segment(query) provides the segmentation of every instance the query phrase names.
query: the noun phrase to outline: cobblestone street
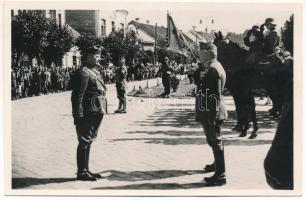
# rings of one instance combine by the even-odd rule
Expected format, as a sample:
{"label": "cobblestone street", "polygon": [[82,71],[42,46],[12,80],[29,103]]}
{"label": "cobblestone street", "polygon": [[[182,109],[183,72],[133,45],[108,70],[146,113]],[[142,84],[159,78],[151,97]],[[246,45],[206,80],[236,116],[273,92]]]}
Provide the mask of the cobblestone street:
{"label": "cobblestone street", "polygon": [[[225,186],[214,188],[205,188],[202,182],[203,176],[209,176],[213,173],[203,174],[203,167],[213,161],[213,154],[206,141],[202,128],[194,119],[194,98],[183,99],[173,98],[168,99],[128,97],[128,114],[112,114],[117,107],[115,85],[108,85],[108,92],[109,114],[104,117],[97,140],[93,145],[90,163],[91,171],[100,172],[103,178],[95,182],[88,182],[76,181],[76,155],[77,139],[71,113],[71,91],[12,101],[12,167],[13,189],[114,189],[118,190],[129,189],[160,189],[164,190],[179,189],[204,189],[208,190],[221,189],[255,189],[273,190],[267,185],[264,174],[263,162],[272,141],[277,125],[276,121],[268,117],[268,110],[271,106],[264,106],[266,100],[256,99],[257,105],[257,115],[259,123],[259,136],[253,140],[238,137],[239,133],[230,131],[235,124],[234,103],[230,96],[226,96],[226,104],[229,111],[229,119],[225,124],[224,130],[227,182]],[[148,83],[144,82],[128,83],[128,92],[141,84],[143,88]],[[152,86],[156,85],[156,80],[150,80],[149,85]]]}

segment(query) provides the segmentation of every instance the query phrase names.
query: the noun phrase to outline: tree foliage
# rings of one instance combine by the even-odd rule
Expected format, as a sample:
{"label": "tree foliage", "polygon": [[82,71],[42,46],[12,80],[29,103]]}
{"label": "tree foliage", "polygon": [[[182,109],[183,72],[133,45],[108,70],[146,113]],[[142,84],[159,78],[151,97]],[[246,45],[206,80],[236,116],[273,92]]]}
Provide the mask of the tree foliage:
{"label": "tree foliage", "polygon": [[103,44],[103,42],[101,38],[89,35],[84,34],[79,37],[75,43],[75,44],[78,48],[79,49],[82,56],[82,57],[86,57],[88,53],[89,48],[91,48],[93,46],[102,46]]}
{"label": "tree foliage", "polygon": [[69,51],[73,44],[73,38],[70,32],[67,27],[60,27],[52,20],[46,18],[44,11],[38,10],[31,10],[24,12],[22,12],[12,18],[12,54],[15,61],[14,64],[18,64],[19,60],[23,55],[27,55],[31,61],[34,57],[38,60],[39,64],[41,60],[45,60],[49,64],[53,63],[51,62],[57,63],[61,60],[65,53]]}
{"label": "tree foliage", "polygon": [[54,63],[56,64],[60,64],[65,53],[69,51],[73,45],[73,37],[70,31],[67,26],[60,27],[53,21],[49,21],[48,33],[46,39],[46,46],[44,46],[43,51],[43,56],[45,61],[49,64]]}
{"label": "tree foliage", "polygon": [[12,54],[16,54],[18,63],[20,57],[24,54],[28,56],[30,60],[34,58],[41,59],[41,54],[43,49],[46,45],[46,37],[48,30],[48,24],[43,12],[34,10],[30,10],[32,11],[23,12],[16,16],[12,17]]}
{"label": "tree foliage", "polygon": [[285,49],[288,50],[293,56],[293,31],[294,21],[294,17],[295,16],[291,15],[289,20],[286,21],[284,25],[284,27],[282,33],[282,39]]}

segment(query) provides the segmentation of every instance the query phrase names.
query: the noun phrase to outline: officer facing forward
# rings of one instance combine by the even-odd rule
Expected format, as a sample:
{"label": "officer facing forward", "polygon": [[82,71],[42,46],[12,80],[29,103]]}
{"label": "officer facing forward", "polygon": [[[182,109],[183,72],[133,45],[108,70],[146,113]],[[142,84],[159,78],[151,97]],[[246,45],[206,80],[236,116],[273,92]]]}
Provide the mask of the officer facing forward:
{"label": "officer facing forward", "polygon": [[207,172],[215,172],[213,176],[208,178],[204,178],[207,186],[219,186],[226,183],[225,172],[225,165],[223,144],[222,137],[222,129],[223,121],[227,119],[227,112],[225,108],[222,92],[224,89],[226,78],[225,72],[221,64],[217,60],[217,47],[211,43],[200,43],[200,69],[197,71],[198,75],[197,85],[196,114],[197,121],[201,122],[203,126],[207,141],[207,142],[213,151],[214,157],[214,163],[210,165],[206,165],[205,170]]}
{"label": "officer facing forward", "polygon": [[125,82],[127,74],[127,69],[125,65],[125,59],[123,58],[122,57],[121,61],[116,69],[116,83],[117,97],[119,101],[118,108],[115,112],[116,113],[125,113],[127,112],[126,107],[126,84]]}
{"label": "officer facing forward", "polygon": [[85,181],[94,181],[101,177],[101,175],[90,172],[88,167],[91,144],[96,139],[99,127],[103,117],[105,113],[106,105],[105,93],[106,89],[105,85],[99,73],[96,69],[97,66],[99,66],[100,56],[100,50],[96,47],[91,47],[87,53],[85,66],[81,70],[76,73],[72,87],[73,90],[71,98],[74,121],[78,138],[77,157],[77,179]]}

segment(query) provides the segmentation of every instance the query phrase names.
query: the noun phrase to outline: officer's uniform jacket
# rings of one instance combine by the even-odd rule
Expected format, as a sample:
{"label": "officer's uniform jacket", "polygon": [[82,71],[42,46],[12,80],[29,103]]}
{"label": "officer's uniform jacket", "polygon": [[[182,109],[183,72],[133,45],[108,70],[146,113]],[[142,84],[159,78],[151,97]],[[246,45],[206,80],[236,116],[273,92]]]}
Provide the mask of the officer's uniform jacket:
{"label": "officer's uniform jacket", "polygon": [[120,89],[125,90],[126,88],[126,84],[125,82],[127,74],[127,68],[124,66],[120,67],[117,71],[116,69],[116,85],[117,89]]}
{"label": "officer's uniform jacket", "polygon": [[267,55],[271,55],[271,54],[279,52],[280,50],[279,46],[280,42],[280,37],[279,33],[275,30],[271,31],[270,31],[268,35],[264,38],[264,50],[266,54]]}
{"label": "officer's uniform jacket", "polygon": [[170,85],[171,83],[171,75],[172,71],[173,71],[171,67],[167,66],[169,65],[165,63],[164,66],[163,65],[161,69],[162,75],[162,81],[163,85]]}
{"label": "officer's uniform jacket", "polygon": [[195,81],[197,85],[196,106],[196,120],[202,122],[206,120],[212,121],[219,120],[227,120],[227,112],[225,108],[225,105],[222,93],[223,92],[226,80],[226,75],[224,70],[221,64],[215,59],[211,60],[204,64],[208,66],[202,70],[201,69],[197,71],[197,77]]}
{"label": "officer's uniform jacket", "polygon": [[106,114],[106,102],[107,102],[105,97],[106,93],[106,86],[101,78],[100,74],[97,70],[84,67],[79,71],[75,75],[73,85],[73,89],[71,98],[72,104],[72,110],[74,118],[80,118],[88,116],[94,114]]}

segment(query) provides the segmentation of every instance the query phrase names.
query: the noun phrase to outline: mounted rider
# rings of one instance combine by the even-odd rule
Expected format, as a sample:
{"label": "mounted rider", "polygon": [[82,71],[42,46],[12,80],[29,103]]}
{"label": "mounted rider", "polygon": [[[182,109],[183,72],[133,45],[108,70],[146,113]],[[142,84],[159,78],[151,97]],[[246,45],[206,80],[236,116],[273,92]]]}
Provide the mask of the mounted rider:
{"label": "mounted rider", "polygon": [[276,26],[277,26],[273,18],[267,18],[265,21],[265,23],[261,25],[260,30],[263,40],[263,52],[265,57],[265,61],[270,62],[273,64],[280,64],[281,62],[280,52],[281,50],[279,46],[281,41],[279,32],[277,31]]}
{"label": "mounted rider", "polygon": [[262,57],[263,55],[262,50],[263,52],[263,38],[260,32],[259,26],[254,25],[247,33],[246,37],[244,37],[244,42],[247,47],[249,47],[249,51],[250,53],[247,58],[245,62],[249,65],[253,65],[257,63]]}
{"label": "mounted rider", "polygon": [[255,25],[252,29],[247,32],[247,36],[244,39],[244,44],[250,48],[249,50],[250,54],[246,60],[246,63],[250,65],[259,64],[281,64],[280,49],[279,44],[280,46],[280,35],[276,28],[276,24],[274,18],[266,18],[265,23],[259,27]]}

